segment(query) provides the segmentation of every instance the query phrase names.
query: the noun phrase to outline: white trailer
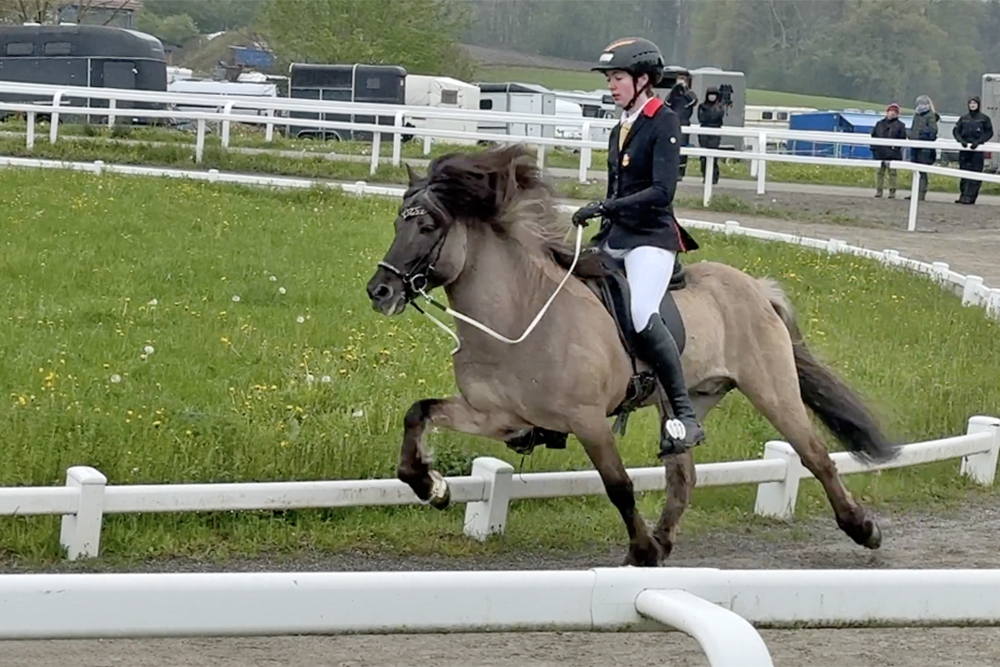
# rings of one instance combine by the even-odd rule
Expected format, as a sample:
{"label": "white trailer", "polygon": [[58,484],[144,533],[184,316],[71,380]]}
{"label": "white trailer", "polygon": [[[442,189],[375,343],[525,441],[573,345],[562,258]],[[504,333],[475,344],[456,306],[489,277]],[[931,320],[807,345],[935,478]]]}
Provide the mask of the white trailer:
{"label": "white trailer", "polygon": [[[480,109],[490,111],[520,113],[539,115],[556,115],[556,96],[554,92],[540,85],[519,83],[483,83],[477,84],[480,89]],[[479,124],[479,131],[502,133],[519,136],[540,137],[554,137],[554,126],[529,123],[509,123],[500,121],[492,122],[486,121]]]}
{"label": "white trailer", "polygon": [[[405,86],[405,104],[409,106],[424,106],[438,108],[469,110],[476,110],[480,108],[480,90],[478,86],[449,77],[407,74]],[[415,127],[451,130],[474,133],[478,131],[478,123],[473,120],[455,120],[431,118],[410,117],[406,119]],[[476,139],[446,139],[447,143],[475,145]]]}

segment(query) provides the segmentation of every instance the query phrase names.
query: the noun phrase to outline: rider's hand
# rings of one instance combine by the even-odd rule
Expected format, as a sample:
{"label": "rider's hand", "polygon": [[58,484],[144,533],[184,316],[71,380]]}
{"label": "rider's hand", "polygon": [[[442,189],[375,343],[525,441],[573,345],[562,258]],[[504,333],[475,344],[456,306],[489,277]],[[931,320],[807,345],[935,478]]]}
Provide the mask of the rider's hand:
{"label": "rider's hand", "polygon": [[586,226],[591,218],[603,216],[605,212],[603,204],[599,202],[592,202],[580,208],[573,214],[572,219],[573,224],[579,226]]}

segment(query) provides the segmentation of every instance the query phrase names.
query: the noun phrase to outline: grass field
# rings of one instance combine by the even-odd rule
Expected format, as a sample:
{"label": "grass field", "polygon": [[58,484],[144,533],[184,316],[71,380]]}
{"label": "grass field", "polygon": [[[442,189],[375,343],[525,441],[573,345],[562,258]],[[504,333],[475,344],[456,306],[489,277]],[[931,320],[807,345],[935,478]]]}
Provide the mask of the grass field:
{"label": "grass field", "polygon": [[[477,79],[483,81],[534,83],[555,89],[578,90],[590,91],[605,88],[605,81],[600,74],[592,72],[525,67],[481,67],[477,71]],[[822,110],[829,109],[856,108],[883,111],[887,102],[870,102],[839,98],[772,91],[749,88],[747,92],[746,103],[752,105],[785,106],[801,106],[814,107]]]}
{"label": "grass field", "polygon": [[[393,477],[405,410],[414,400],[453,392],[448,338],[413,312],[393,320],[378,315],[369,307],[363,287],[390,241],[396,200],[355,197],[321,189],[288,192],[172,180],[9,169],[0,171],[0,186],[7,195],[0,237],[5,259],[0,264],[0,395],[7,405],[0,413],[0,485],[61,485],[68,465],[92,465],[107,475],[111,484],[379,478]],[[815,350],[868,397],[893,436],[907,442],[963,432],[969,415],[996,412],[1000,390],[988,360],[1000,355],[1000,327],[925,280],[857,258],[832,256],[790,246],[698,233],[704,248],[688,260],[715,259],[780,280],[788,289]],[[110,561],[176,555],[204,558],[353,548],[416,552],[460,552],[623,545],[618,514],[604,497],[516,503],[506,537],[480,545],[461,537],[463,506],[438,513],[425,508],[107,516],[101,549]],[[963,498],[970,490],[955,461],[849,479],[856,495],[871,503],[934,506]],[[756,458],[776,432],[738,395],[731,395],[707,421],[710,440],[696,451],[698,461]],[[540,451],[523,461],[498,443],[441,432],[433,437],[439,463],[446,473],[466,472],[474,455],[494,454],[526,470],[589,468],[575,441],[565,452]],[[0,556],[35,563],[58,559],[59,517],[0,518]],[[684,530],[750,524],[755,486],[697,490]],[[620,446],[630,466],[655,465],[655,412],[638,413]],[[812,480],[800,492],[798,515],[830,515],[825,500]],[[647,516],[658,514],[662,494],[650,493],[640,503]]]}

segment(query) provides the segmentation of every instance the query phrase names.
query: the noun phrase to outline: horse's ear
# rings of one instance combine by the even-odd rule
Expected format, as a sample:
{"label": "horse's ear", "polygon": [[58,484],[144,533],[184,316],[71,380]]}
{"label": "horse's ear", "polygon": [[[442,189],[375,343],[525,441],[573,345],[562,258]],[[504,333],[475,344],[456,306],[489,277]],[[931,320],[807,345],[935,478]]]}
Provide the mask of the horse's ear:
{"label": "horse's ear", "polygon": [[407,171],[408,179],[408,184],[411,188],[419,179],[419,176],[415,173],[409,164],[404,162]]}

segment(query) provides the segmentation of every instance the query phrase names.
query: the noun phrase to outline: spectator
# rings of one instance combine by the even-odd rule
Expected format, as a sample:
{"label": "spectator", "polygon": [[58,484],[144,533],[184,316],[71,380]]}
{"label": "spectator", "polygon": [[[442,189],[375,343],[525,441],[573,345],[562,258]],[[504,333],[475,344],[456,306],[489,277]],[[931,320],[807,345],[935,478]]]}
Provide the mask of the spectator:
{"label": "spectator", "polygon": [[[980,99],[977,95],[968,100],[968,113],[960,117],[953,130],[953,137],[966,149],[959,152],[959,169],[982,173],[984,167],[984,153],[976,150],[979,145],[989,142],[994,133],[990,118],[980,111]],[[960,196],[955,203],[973,205],[977,199],[981,185],[981,181],[962,178],[960,182]]]}
{"label": "spectator", "polygon": [[[902,148],[898,146],[875,145],[871,147],[873,157],[881,162],[876,178],[876,190],[875,197],[882,197],[886,173],[888,173],[889,189],[889,198],[894,198],[897,187],[897,170],[890,167],[889,162],[893,160],[902,161]],[[894,102],[887,105],[885,117],[878,121],[871,132],[871,137],[886,139],[906,139],[906,128],[903,122],[898,118],[900,106]]]}
{"label": "spectator", "polygon": [[[908,139],[924,141],[936,141],[938,134],[938,123],[940,116],[936,111],[930,97],[926,95],[921,95],[916,98],[916,110],[908,135]],[[932,165],[936,160],[937,154],[934,148],[921,148],[911,148],[911,161],[919,164]],[[926,172],[920,172],[919,177],[918,200],[925,200],[928,184],[928,178]]]}
{"label": "spectator", "polygon": [[[717,87],[711,86],[707,88],[705,101],[697,107],[697,115],[699,124],[704,127],[718,128],[723,126],[725,110]],[[716,135],[698,135],[698,145],[703,148],[716,149],[721,145],[721,137]],[[706,169],[707,157],[699,156],[703,183],[706,179]],[[718,158],[716,158],[712,176],[712,183],[716,184],[719,180]]]}
{"label": "spectator", "polygon": [[[678,117],[682,128],[690,125],[690,120],[698,103],[698,97],[690,88],[690,75],[686,73],[680,73],[666,100],[667,105]],[[686,173],[687,160],[688,156],[682,153],[680,157],[679,174],[679,179],[683,179]],[[690,136],[682,133],[681,140],[681,146],[690,146]]]}

